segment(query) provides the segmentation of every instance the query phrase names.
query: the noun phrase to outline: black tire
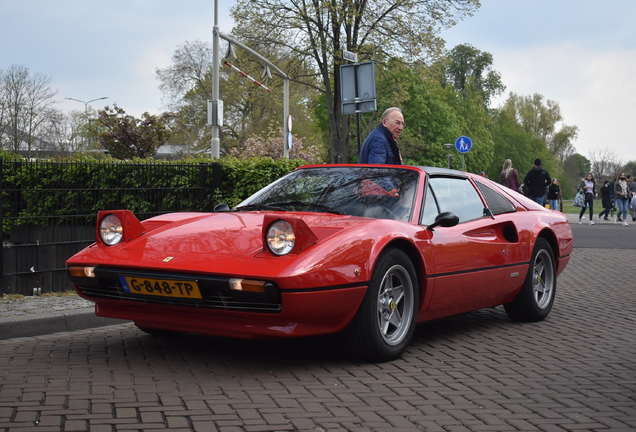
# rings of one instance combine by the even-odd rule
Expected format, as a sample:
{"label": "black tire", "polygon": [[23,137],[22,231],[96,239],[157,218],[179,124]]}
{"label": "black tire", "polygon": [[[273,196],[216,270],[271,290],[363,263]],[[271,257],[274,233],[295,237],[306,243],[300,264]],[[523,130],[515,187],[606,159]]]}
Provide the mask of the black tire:
{"label": "black tire", "polygon": [[417,276],[413,264],[404,252],[398,249],[391,248],[384,251],[380,256],[376,264],[367,292],[357,313],[352,321],[343,333],[345,343],[354,355],[367,361],[378,362],[390,361],[399,358],[407,348],[411,341],[416,327],[419,299],[419,292]]}
{"label": "black tire", "polygon": [[554,254],[548,242],[543,238],[538,238],[534,248],[529,270],[523,286],[521,290],[513,301],[504,305],[505,310],[509,317],[516,321],[533,322],[540,321],[546,318],[550,312],[555,299],[557,275]]}

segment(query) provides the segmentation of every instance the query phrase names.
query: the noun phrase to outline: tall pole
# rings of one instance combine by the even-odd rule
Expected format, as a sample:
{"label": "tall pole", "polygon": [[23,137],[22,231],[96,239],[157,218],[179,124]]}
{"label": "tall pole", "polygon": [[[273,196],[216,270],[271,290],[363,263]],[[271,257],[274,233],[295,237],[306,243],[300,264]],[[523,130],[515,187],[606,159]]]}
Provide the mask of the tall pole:
{"label": "tall pole", "polygon": [[288,119],[289,113],[289,79],[286,75],[284,78],[284,104],[283,115],[284,119],[283,124],[283,134],[284,158],[289,158],[289,151],[291,147],[291,138]]}
{"label": "tall pole", "polygon": [[450,151],[453,145],[454,144],[448,143],[443,144],[443,145],[447,151],[448,167],[448,169],[451,169],[451,161],[452,155]]}
{"label": "tall pole", "polygon": [[[85,106],[85,116],[88,124],[88,104],[95,101],[100,100],[106,99],[109,97],[102,97],[87,101],[87,102],[80,100],[68,97],[65,99],[76,101],[84,104]],[[88,133],[87,133],[84,139],[85,143],[85,150],[88,150]]]}
{"label": "tall pole", "polygon": [[211,147],[211,158],[220,158],[220,152],[219,127],[218,123],[219,93],[219,38],[218,13],[218,0],[215,0],[214,5],[214,16],[213,39],[213,55],[212,86],[212,119],[211,126],[212,130]]}

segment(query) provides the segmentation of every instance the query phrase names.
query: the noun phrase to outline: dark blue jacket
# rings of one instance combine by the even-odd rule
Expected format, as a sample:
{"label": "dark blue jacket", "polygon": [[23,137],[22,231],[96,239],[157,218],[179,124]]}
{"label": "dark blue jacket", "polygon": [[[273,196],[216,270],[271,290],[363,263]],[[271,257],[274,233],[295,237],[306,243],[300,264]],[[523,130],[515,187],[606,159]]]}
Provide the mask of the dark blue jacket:
{"label": "dark blue jacket", "polygon": [[358,163],[377,164],[383,164],[402,165],[399,149],[389,129],[380,124],[366,138],[360,152]]}

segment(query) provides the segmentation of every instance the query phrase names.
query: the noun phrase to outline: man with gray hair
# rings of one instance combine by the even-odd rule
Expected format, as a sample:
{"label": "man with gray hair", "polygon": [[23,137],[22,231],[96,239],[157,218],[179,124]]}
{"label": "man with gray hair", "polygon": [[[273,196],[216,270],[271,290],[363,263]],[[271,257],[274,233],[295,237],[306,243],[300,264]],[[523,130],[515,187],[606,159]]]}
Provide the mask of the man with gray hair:
{"label": "man with gray hair", "polygon": [[397,107],[390,107],[382,115],[380,124],[368,135],[364,142],[359,155],[359,163],[378,164],[402,165],[402,160],[396,140],[400,135],[405,126],[404,119],[401,109]]}

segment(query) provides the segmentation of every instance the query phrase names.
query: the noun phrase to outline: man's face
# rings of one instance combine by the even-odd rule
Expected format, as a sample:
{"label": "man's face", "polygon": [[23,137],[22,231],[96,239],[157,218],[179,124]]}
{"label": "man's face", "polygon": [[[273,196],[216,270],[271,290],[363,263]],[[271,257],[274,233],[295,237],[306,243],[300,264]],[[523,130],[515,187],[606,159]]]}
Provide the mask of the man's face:
{"label": "man's face", "polygon": [[383,120],[383,125],[388,128],[391,132],[394,140],[397,140],[401,133],[405,125],[403,116],[401,112],[394,110]]}

